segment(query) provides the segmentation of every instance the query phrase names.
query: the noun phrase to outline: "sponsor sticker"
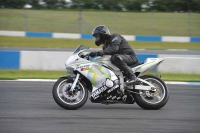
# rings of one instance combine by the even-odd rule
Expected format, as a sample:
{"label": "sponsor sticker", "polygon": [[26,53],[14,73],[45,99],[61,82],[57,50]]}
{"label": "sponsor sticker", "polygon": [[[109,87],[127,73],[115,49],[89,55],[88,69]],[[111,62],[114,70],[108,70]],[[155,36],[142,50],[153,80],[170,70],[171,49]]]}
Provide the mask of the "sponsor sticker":
{"label": "sponsor sticker", "polygon": [[81,68],[81,71],[89,70],[89,68],[87,67],[83,68]]}
{"label": "sponsor sticker", "polygon": [[94,98],[92,99],[96,99],[100,96],[98,95],[108,89],[106,86],[104,86],[100,88],[93,92],[91,96]]}

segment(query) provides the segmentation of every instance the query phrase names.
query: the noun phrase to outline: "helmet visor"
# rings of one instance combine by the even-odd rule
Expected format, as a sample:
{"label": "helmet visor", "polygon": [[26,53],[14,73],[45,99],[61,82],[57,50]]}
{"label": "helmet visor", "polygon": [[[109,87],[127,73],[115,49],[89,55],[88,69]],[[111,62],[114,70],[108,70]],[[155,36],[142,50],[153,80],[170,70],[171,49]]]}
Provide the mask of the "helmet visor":
{"label": "helmet visor", "polygon": [[96,43],[97,42],[100,40],[100,35],[98,34],[94,35],[93,34],[93,39]]}

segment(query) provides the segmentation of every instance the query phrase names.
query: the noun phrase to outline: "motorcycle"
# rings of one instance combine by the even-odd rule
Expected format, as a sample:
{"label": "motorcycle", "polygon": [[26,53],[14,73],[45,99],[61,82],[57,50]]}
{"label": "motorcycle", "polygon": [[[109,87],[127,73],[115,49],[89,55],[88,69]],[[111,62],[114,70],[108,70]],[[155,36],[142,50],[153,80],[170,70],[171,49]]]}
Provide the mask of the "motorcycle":
{"label": "motorcycle", "polygon": [[97,57],[92,59],[89,54],[83,51],[87,50],[90,48],[85,46],[81,45],[75,49],[73,53],[65,63],[66,69],[68,76],[64,76],[59,78],[55,83],[52,91],[53,97],[56,103],[61,107],[68,110],[74,110],[82,107],[86,102],[90,92],[90,99],[92,103],[113,104],[117,103],[128,104],[133,104],[136,102],[141,108],[149,110],[156,110],[162,108],[167,102],[169,98],[169,92],[167,87],[165,83],[160,76],[148,75],[143,75],[148,71],[157,66],[165,60],[162,58],[147,58],[144,62],[140,63],[130,66],[133,71],[137,77],[136,82],[132,83],[124,76],[124,72],[120,71],[116,66],[112,64],[110,60],[111,56],[109,55],[105,55],[101,57]]}

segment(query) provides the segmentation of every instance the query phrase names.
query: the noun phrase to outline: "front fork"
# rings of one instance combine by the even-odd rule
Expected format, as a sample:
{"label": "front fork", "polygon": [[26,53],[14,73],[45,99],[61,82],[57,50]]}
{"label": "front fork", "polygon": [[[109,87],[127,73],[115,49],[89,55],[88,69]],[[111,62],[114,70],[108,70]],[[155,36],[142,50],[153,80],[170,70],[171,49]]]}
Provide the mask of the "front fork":
{"label": "front fork", "polygon": [[69,91],[69,92],[73,92],[75,89],[75,87],[77,83],[80,76],[80,74],[78,72],[74,81],[70,90]]}

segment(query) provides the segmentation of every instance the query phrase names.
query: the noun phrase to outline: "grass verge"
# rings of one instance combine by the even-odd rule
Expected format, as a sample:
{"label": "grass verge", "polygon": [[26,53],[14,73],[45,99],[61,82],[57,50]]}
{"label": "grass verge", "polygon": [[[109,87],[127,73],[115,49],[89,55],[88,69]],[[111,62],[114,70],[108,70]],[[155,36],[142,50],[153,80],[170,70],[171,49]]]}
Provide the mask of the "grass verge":
{"label": "grass verge", "polygon": [[4,9],[0,8],[0,29],[4,30],[23,31],[51,32],[66,33],[91,33],[92,29],[98,25],[106,25],[110,29],[111,33],[118,33],[126,35],[152,35],[161,36],[159,35],[166,36],[199,36],[200,34],[199,30],[200,30],[200,13],[175,13],[143,12],[110,12],[104,11],[106,12],[92,11],[94,12],[88,11],[82,11],[81,13],[83,21],[81,21],[78,24],[79,12],[77,11],[66,11],[44,10],[38,10],[16,9]]}
{"label": "grass verge", "polygon": [[[16,79],[57,79],[62,76],[67,75],[65,71],[49,71],[31,70],[0,70],[0,79],[7,80],[7,79],[11,80]],[[151,72],[147,74],[154,74],[161,75],[161,78],[165,81],[179,81],[196,82],[200,82],[200,75],[192,74],[175,74],[163,73]]]}
{"label": "grass verge", "polygon": [[[0,47],[17,47],[36,48],[75,48],[80,45],[83,45],[88,46],[92,48],[99,48],[94,44],[93,40],[89,40],[77,39],[78,40],[70,39],[60,39],[42,38],[37,38],[19,37],[12,37],[0,36]],[[129,43],[132,47],[134,49],[187,49],[200,50],[200,43],[184,43],[160,42],[143,42],[129,41]]]}

